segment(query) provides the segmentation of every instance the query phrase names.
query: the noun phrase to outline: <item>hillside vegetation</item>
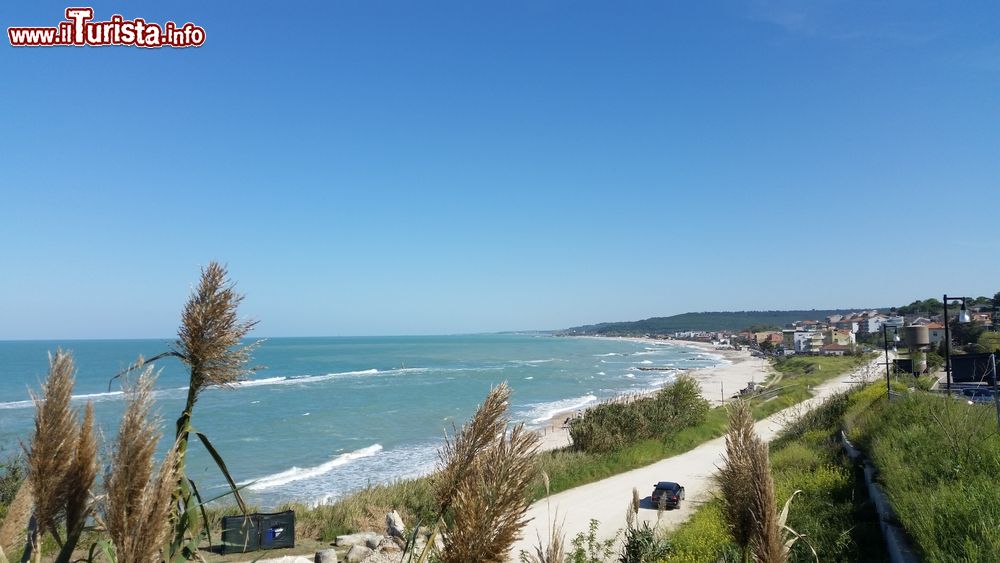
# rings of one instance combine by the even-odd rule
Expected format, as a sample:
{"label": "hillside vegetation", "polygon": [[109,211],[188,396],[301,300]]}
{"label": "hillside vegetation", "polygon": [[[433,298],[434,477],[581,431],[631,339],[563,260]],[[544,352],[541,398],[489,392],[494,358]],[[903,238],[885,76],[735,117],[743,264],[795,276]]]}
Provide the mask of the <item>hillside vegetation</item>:
{"label": "hillside vegetation", "polygon": [[868,453],[878,469],[879,481],[883,484],[899,520],[913,539],[926,561],[954,562],[965,561],[995,561],[1000,549],[1000,532],[996,525],[1000,518],[1000,488],[996,480],[1000,470],[1000,439],[993,405],[969,404],[957,399],[918,392],[910,394],[906,399],[891,402],[879,401],[846,421],[851,439]]}
{"label": "hillside vegetation", "polygon": [[571,328],[558,333],[564,335],[591,335],[614,336],[662,335],[683,331],[740,331],[754,325],[780,327],[805,319],[821,320],[828,316],[836,314],[846,314],[857,310],[836,310],[747,311],[723,312],[692,312],[664,317],[654,317],[638,321],[616,322],[608,322]]}

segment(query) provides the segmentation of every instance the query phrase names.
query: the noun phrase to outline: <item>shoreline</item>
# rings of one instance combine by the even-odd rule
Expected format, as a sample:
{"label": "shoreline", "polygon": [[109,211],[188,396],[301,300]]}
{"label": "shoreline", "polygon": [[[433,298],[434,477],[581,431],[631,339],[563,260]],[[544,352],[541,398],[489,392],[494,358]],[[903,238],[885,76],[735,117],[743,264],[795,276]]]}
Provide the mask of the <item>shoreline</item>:
{"label": "shoreline", "polygon": [[[747,385],[751,381],[762,383],[770,373],[769,363],[764,359],[751,356],[749,350],[738,350],[718,348],[712,344],[685,340],[664,340],[649,338],[627,337],[573,336],[571,338],[586,338],[609,339],[659,345],[678,346],[694,348],[720,356],[721,362],[714,366],[681,370],[677,371],[690,376],[699,384],[703,398],[709,401],[710,407],[715,407],[723,404]],[[584,407],[574,412],[564,412],[555,414],[540,427],[534,430],[540,439],[539,453],[564,448],[571,445],[569,430],[565,424],[566,418],[602,403],[602,401]],[[640,393],[645,396],[655,394],[659,388]]]}

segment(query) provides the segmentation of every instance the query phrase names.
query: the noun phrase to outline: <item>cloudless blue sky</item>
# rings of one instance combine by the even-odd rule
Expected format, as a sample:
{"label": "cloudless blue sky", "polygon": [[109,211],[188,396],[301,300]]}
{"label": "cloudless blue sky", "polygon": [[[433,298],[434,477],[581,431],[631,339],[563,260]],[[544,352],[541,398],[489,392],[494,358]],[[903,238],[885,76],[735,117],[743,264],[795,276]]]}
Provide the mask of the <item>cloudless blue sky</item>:
{"label": "cloudless blue sky", "polygon": [[[207,30],[207,43],[198,49],[78,48],[12,48],[4,37],[0,53],[0,339],[170,336],[200,267],[214,258],[227,264],[246,297],[242,312],[260,320],[259,335],[421,334],[550,328],[704,310],[886,306],[943,294],[991,295],[1000,289],[1000,10],[998,2],[715,2],[425,1],[332,0],[321,2],[92,2],[96,16],[197,23]],[[67,5],[44,0],[10,0],[0,5],[0,26],[55,26]]]}

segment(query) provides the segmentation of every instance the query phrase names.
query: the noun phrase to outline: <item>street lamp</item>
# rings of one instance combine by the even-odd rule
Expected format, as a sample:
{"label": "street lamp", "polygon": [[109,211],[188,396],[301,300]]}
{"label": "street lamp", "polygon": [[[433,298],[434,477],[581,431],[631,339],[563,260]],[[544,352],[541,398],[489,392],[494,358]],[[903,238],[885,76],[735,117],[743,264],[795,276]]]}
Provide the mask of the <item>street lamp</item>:
{"label": "street lamp", "polygon": [[[883,322],[882,325],[883,339],[885,355],[886,374],[887,392],[887,400],[891,400],[890,366],[889,361],[888,352],[887,323]],[[894,337],[894,347],[893,345],[894,353],[896,350],[896,345],[900,340],[898,333],[898,327],[893,325]]]}
{"label": "street lamp", "polygon": [[949,324],[948,305],[949,301],[961,301],[961,306],[958,318],[958,322],[964,324],[969,323],[971,319],[966,306],[967,297],[950,297],[945,294],[943,297],[945,340],[945,351],[946,385],[948,395],[951,396],[952,373],[950,355],[951,343],[950,339]]}

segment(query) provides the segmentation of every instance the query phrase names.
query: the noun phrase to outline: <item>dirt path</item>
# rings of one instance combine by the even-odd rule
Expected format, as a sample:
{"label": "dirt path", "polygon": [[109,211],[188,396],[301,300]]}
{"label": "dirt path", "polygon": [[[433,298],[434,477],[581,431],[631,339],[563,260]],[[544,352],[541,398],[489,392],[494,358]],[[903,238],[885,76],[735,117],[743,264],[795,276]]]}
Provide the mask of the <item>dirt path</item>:
{"label": "dirt path", "polygon": [[[548,542],[550,514],[555,515],[558,510],[558,520],[563,520],[567,541],[580,532],[586,532],[591,519],[599,520],[598,537],[607,539],[624,526],[625,511],[632,497],[632,488],[637,486],[642,500],[638,518],[651,523],[656,523],[657,513],[649,499],[654,483],[662,480],[677,481],[686,488],[686,499],[679,510],[666,511],[661,518],[661,525],[671,529],[686,520],[699,505],[710,499],[714,489],[711,477],[722,462],[721,456],[725,447],[724,436],[705,443],[685,453],[662,460],[653,464],[559,493],[535,503],[529,508],[528,517],[532,519],[525,527],[522,540],[516,543],[512,551],[512,560],[516,561],[521,550],[530,550],[538,541],[538,536]],[[857,370],[829,381],[815,388],[813,398],[777,413],[757,423],[755,427],[762,440],[771,441],[789,420],[814,407],[833,394],[859,382],[869,367],[863,366]],[[879,364],[882,359],[875,359],[870,364]]]}

